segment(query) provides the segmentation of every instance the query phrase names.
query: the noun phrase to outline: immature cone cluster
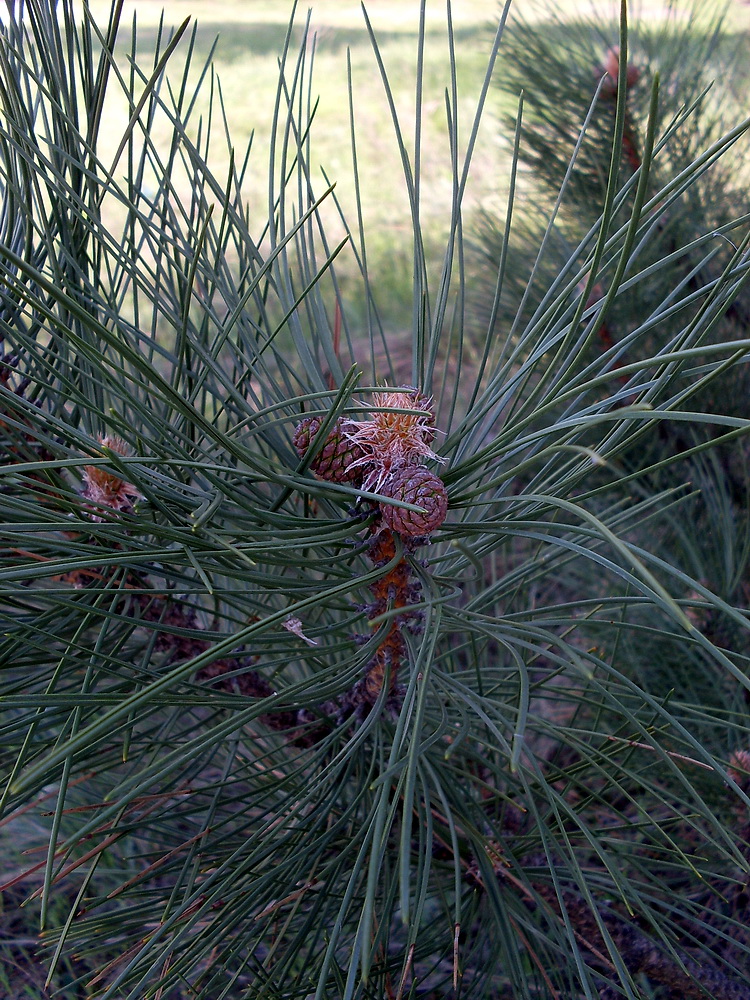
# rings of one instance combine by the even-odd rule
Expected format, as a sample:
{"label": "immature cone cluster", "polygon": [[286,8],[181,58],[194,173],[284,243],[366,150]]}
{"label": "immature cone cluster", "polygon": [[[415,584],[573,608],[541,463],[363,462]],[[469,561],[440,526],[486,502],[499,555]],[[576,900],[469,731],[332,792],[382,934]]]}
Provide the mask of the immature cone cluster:
{"label": "immature cone cluster", "polygon": [[[448,506],[447,488],[439,477],[422,465],[425,460],[442,461],[431,448],[436,436],[435,417],[431,399],[412,386],[375,392],[366,420],[338,419],[310,462],[311,471],[330,482],[349,483],[369,492],[380,493],[383,497],[420,508],[415,511],[384,502],[378,504],[381,517],[372,528],[369,556],[375,566],[383,566],[383,574],[369,585],[374,600],[363,608],[373,630],[385,626],[383,636],[362,677],[350,692],[346,704],[357,713],[370,710],[385,690],[387,708],[397,709],[402,690],[397,679],[408,651],[404,631],[415,632],[421,629],[420,586],[408,557],[445,519]],[[320,444],[315,440],[323,422],[319,417],[307,417],[297,425],[292,442],[301,459],[311,447]]]}
{"label": "immature cone cluster", "polygon": [[[85,466],[83,472],[85,486],[82,495],[96,504],[117,511],[130,511],[133,501],[141,496],[140,491],[133,485],[99,466]],[[107,435],[99,437],[101,445],[110,451],[123,456],[130,455],[130,449],[122,440],[114,436]],[[91,520],[98,521],[103,520],[97,513],[91,512]]]}
{"label": "immature cone cluster", "polygon": [[[338,419],[310,464],[311,471],[327,481],[356,485],[393,499],[423,507],[424,514],[381,503],[379,507],[386,525],[403,536],[416,537],[429,534],[442,524],[447,512],[447,494],[442,479],[422,466],[424,459],[441,460],[431,448],[436,436],[434,412],[431,399],[414,387],[388,389],[374,394],[370,413],[366,420]],[[323,421],[317,417],[308,417],[295,428],[293,443],[301,458],[308,452]]]}

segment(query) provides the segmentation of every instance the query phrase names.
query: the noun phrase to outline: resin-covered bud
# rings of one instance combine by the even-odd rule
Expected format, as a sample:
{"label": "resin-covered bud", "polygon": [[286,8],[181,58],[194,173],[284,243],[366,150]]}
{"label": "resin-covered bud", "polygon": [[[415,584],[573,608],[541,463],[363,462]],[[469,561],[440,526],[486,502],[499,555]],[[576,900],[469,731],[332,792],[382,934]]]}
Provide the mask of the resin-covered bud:
{"label": "resin-covered bud", "polygon": [[445,486],[439,477],[424,467],[415,465],[406,465],[398,468],[381,486],[380,491],[386,497],[425,508],[425,514],[385,504],[379,504],[384,522],[394,531],[405,536],[419,536],[428,535],[442,524],[447,514],[448,498]]}
{"label": "resin-covered bud", "polygon": [[[362,463],[352,468],[354,462],[365,457],[362,448],[342,433],[342,421],[340,417],[331,430],[322,449],[317,453],[309,468],[321,478],[338,483],[351,483],[357,485],[361,483],[364,470]],[[309,417],[302,420],[295,429],[292,443],[301,459],[306,454],[323,422],[321,417]]]}

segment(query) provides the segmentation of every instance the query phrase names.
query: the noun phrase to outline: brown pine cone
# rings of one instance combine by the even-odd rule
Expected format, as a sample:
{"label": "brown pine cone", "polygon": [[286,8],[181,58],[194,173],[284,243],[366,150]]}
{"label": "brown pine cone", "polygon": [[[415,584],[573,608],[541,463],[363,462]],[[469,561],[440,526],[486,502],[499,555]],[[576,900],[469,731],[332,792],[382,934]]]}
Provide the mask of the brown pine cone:
{"label": "brown pine cone", "polygon": [[384,504],[379,505],[385,523],[394,531],[406,536],[417,536],[428,535],[443,523],[447,514],[448,498],[445,486],[440,478],[424,467],[415,465],[406,465],[398,468],[381,487],[380,491],[384,496],[426,508],[424,514]]}
{"label": "brown pine cone", "polygon": [[[345,437],[342,431],[342,419],[339,418],[330,432],[325,444],[312,461],[310,469],[321,478],[334,482],[360,485],[365,470],[362,464],[352,469],[351,464],[365,455],[362,448]],[[305,456],[323,421],[320,417],[309,417],[302,420],[295,429],[293,443],[300,458]]]}

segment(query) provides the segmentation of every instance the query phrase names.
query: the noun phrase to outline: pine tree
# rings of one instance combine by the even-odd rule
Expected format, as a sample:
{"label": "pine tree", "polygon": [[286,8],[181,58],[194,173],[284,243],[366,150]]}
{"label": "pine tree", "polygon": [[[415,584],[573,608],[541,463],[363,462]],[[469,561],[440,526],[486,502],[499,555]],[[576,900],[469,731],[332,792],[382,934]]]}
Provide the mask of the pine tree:
{"label": "pine tree", "polygon": [[[193,29],[158,32],[149,56],[132,33],[126,70],[119,58],[120,4],[99,28],[89,10],[31,0],[10,9],[0,29],[0,177],[6,210],[0,215],[2,508],[0,591],[5,825],[12,833],[29,814],[47,837],[41,859],[18,859],[5,888],[14,893],[36,869],[42,956],[56,995],[113,998],[466,998],[746,997],[748,854],[747,614],[669,556],[685,510],[681,494],[653,485],[677,454],[622,476],[619,462],[672,426],[702,422],[688,407],[728,369],[740,365],[750,340],[715,335],[748,280],[746,219],[727,224],[737,250],[719,261],[712,240],[693,241],[695,287],[683,281],[653,294],[678,331],[661,340],[646,322],[627,332],[626,349],[588,350],[609,315],[661,275],[661,267],[640,268],[676,183],[659,173],[664,151],[683,141],[690,119],[663,135],[656,85],[636,171],[624,178],[628,30],[620,25],[617,100],[606,181],[595,221],[530,311],[535,274],[501,334],[492,315],[478,341],[470,323],[461,197],[508,10],[488,52],[487,79],[463,147],[450,47],[447,102],[454,189],[445,259],[436,282],[426,263],[417,203],[419,167],[396,128],[415,223],[412,370],[408,383],[372,366],[385,337],[377,322],[378,287],[362,264],[362,296],[371,296],[366,348],[352,332],[335,265],[341,247],[328,243],[310,160],[309,37],[281,52],[266,220],[258,226],[242,195],[253,158],[231,148],[229,175],[212,171],[211,129],[193,120],[196,95],[209,85],[208,67],[196,67]],[[625,665],[637,645],[658,665],[680,657],[698,666],[715,696],[701,703],[693,690],[654,690]],[[749,122],[684,167],[679,187],[701,184]],[[99,140],[110,100],[124,98],[130,114],[117,149]],[[727,443],[747,434],[745,417],[727,415],[714,436]],[[710,472],[716,440],[698,436],[692,457]],[[224,115],[220,89],[210,88],[209,117]],[[377,37],[366,22],[387,91]]]}

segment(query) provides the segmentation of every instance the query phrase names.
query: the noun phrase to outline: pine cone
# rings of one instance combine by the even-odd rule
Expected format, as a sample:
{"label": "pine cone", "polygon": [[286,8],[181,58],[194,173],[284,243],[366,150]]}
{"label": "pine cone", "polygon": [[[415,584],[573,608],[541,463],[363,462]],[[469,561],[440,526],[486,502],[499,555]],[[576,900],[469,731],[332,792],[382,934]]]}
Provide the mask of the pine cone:
{"label": "pine cone", "polygon": [[[353,462],[365,456],[362,448],[345,437],[342,431],[342,418],[338,419],[329,434],[325,444],[313,460],[310,466],[311,470],[321,478],[334,482],[361,485],[364,468],[360,465],[353,469],[349,468]],[[305,456],[323,421],[320,417],[309,417],[302,420],[296,427],[293,438],[293,444],[300,458]]]}
{"label": "pine cone", "polygon": [[402,535],[409,536],[420,536],[429,534],[442,524],[446,517],[448,504],[447,492],[444,484],[440,478],[422,466],[406,465],[397,469],[381,488],[380,492],[385,496],[425,508],[424,514],[380,503],[381,514],[388,527]]}
{"label": "pine cone", "polygon": [[[136,487],[122,479],[114,473],[98,466],[84,466],[83,477],[85,485],[81,495],[100,506],[108,507],[115,511],[131,511],[134,501],[140,497],[141,493]],[[130,448],[119,438],[110,435],[100,436],[100,443],[106,449],[119,455],[127,456],[131,454]],[[101,517],[89,508],[89,515],[93,521],[102,521]]]}

